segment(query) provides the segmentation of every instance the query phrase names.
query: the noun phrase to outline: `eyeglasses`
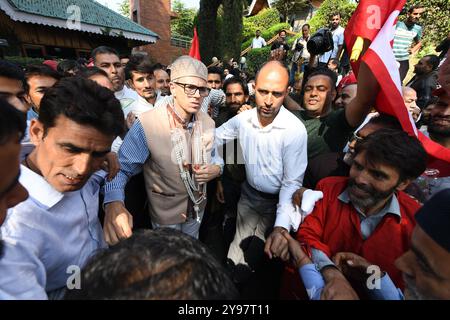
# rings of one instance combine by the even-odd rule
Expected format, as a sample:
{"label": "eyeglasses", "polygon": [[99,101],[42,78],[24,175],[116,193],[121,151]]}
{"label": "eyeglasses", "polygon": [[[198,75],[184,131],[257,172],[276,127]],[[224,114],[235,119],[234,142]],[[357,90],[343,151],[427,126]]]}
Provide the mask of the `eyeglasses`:
{"label": "eyeglasses", "polygon": [[352,136],[350,138],[350,142],[352,142],[356,140],[358,142],[360,142],[364,140],[364,138],[360,136],[357,132],[354,132]]}
{"label": "eyeglasses", "polygon": [[211,90],[207,87],[198,87],[194,85],[175,82],[174,83],[178,85],[184,89],[184,93],[190,96],[196,95],[197,89],[201,97],[206,97],[209,95],[210,91]]}

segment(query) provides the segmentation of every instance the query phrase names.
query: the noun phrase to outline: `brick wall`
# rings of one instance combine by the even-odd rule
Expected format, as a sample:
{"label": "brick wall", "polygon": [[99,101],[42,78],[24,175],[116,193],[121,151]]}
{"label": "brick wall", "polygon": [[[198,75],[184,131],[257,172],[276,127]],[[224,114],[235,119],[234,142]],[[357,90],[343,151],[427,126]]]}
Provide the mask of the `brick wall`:
{"label": "brick wall", "polygon": [[158,34],[160,38],[155,44],[139,47],[139,49],[148,52],[151,57],[158,62],[168,65],[176,58],[184,54],[188,54],[189,49],[171,46],[171,38],[170,23],[172,14],[171,9],[170,0],[130,0],[130,11],[133,12],[134,8],[138,8],[138,21],[140,24]]}

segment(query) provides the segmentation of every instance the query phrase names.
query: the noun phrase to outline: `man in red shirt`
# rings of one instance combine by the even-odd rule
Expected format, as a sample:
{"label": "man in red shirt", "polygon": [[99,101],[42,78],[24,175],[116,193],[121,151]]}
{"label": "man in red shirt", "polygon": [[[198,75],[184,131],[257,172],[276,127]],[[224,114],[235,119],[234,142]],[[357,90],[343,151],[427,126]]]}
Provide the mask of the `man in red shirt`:
{"label": "man in red shirt", "polygon": [[[312,260],[324,278],[326,284],[339,292],[339,286],[345,285],[345,277],[336,267],[330,259],[339,252],[352,252],[359,255],[388,272],[397,287],[403,288],[400,271],[395,268],[394,261],[410,248],[411,235],[415,224],[414,215],[420,206],[417,202],[401,191],[426,169],[426,153],[419,141],[402,131],[383,129],[368,136],[356,146],[354,162],[351,167],[349,177],[331,177],[321,180],[316,187],[324,193],[323,199],[316,203],[315,209],[304,221],[297,234],[297,239],[311,249],[310,251]],[[291,279],[288,283],[290,293],[298,293],[299,280]],[[360,293],[365,288],[354,288]]]}

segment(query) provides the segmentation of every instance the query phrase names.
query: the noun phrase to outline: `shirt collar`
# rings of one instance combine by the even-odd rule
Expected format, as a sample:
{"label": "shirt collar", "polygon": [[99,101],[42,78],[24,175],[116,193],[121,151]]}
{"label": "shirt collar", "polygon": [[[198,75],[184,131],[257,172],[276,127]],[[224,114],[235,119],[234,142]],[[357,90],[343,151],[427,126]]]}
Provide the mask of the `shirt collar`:
{"label": "shirt collar", "polygon": [[26,188],[30,196],[37,201],[47,207],[50,208],[57,204],[64,196],[64,194],[56,190],[41,176],[23,165],[21,165],[21,174],[19,178],[19,182]]}
{"label": "shirt collar", "polygon": [[39,116],[37,112],[32,108],[30,108],[27,113],[27,120],[38,119]]}
{"label": "shirt collar", "polygon": [[[139,103],[150,108],[153,108],[154,106],[154,104],[149,103],[146,99],[139,95],[138,94],[138,99]],[[158,96],[156,100],[155,101],[155,105],[158,99]]]}
{"label": "shirt collar", "polygon": [[288,122],[286,119],[286,112],[290,112],[283,107],[282,105],[278,113],[272,123],[267,126],[263,128],[261,128],[261,125],[259,121],[258,115],[257,108],[253,108],[253,113],[251,119],[252,124],[256,127],[260,128],[266,130],[270,130],[273,128],[279,128],[284,129],[288,127]]}
{"label": "shirt collar", "polygon": [[[398,199],[394,193],[391,198],[387,203],[376,215],[382,217],[389,213],[393,214],[401,218],[400,206],[398,200]],[[347,204],[351,202],[348,191],[348,186],[338,197],[339,200]],[[355,208],[360,214],[364,215],[358,208],[354,206]]]}

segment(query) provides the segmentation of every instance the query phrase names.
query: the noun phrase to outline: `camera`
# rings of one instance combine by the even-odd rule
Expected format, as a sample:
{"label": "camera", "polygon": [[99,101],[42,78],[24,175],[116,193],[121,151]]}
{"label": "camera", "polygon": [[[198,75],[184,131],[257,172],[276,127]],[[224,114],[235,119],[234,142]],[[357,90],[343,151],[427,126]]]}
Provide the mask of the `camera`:
{"label": "camera", "polygon": [[295,49],[297,51],[302,51],[304,49],[304,45],[298,41],[296,44]]}
{"label": "camera", "polygon": [[313,35],[307,43],[307,48],[309,53],[315,55],[320,55],[333,49],[334,45],[332,32],[327,28],[321,28]]}

